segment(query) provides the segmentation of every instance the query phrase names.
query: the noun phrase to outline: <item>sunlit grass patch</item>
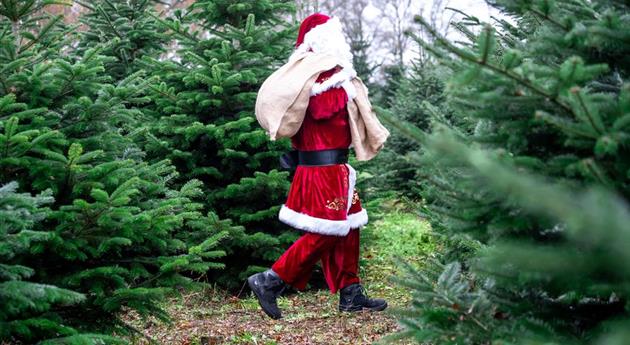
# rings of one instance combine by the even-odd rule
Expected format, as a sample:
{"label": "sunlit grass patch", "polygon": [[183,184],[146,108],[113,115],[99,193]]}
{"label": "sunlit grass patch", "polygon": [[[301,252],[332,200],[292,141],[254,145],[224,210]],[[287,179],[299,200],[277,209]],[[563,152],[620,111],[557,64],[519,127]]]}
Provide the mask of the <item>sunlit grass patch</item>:
{"label": "sunlit grass patch", "polygon": [[435,249],[436,244],[430,233],[430,226],[427,221],[414,214],[406,212],[397,211],[385,214],[380,220],[366,228],[364,234],[369,244],[368,251],[363,257],[365,259],[373,259],[384,261],[391,261],[392,257],[397,256],[412,261],[416,261],[420,259],[425,255],[432,253]]}
{"label": "sunlit grass patch", "polygon": [[403,260],[419,266],[433,254],[437,246],[435,239],[431,234],[431,229],[429,223],[414,213],[404,209],[405,206],[384,204],[385,212],[379,215],[378,220],[371,223],[362,230],[362,249],[360,263],[361,270],[360,274],[368,293],[372,296],[386,298],[391,306],[404,306],[410,299],[409,291],[391,281],[393,277],[402,274],[401,270],[396,263],[396,259]]}

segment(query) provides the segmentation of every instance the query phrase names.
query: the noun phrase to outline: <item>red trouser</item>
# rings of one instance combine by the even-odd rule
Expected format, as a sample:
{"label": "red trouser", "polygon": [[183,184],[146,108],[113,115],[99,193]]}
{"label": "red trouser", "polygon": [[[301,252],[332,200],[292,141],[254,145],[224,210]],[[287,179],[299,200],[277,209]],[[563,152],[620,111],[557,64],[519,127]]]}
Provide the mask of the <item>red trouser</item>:
{"label": "red trouser", "polygon": [[284,282],[300,290],[304,289],[311,275],[314,266],[321,258],[323,272],[331,293],[335,293],[339,290],[351,284],[360,282],[358,275],[359,247],[359,229],[351,229],[346,236],[325,235],[307,232],[303,235],[273,264],[272,268]]}

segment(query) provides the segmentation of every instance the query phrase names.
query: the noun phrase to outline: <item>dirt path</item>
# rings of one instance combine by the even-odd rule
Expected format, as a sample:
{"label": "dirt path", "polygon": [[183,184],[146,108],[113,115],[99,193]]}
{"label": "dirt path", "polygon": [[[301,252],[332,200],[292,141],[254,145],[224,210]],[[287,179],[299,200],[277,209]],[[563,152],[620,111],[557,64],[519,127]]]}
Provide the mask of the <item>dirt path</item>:
{"label": "dirt path", "polygon": [[[230,299],[217,301],[199,296],[189,296],[186,304],[174,306],[170,311],[172,315],[176,315],[176,321],[170,326],[147,322],[143,323],[143,331],[161,344],[337,344],[369,344],[387,334],[398,330],[395,318],[387,313],[368,313],[350,314],[336,312],[336,299],[326,291],[296,294],[281,299],[280,303],[284,316],[282,320],[273,320],[267,317],[260,311],[256,301],[252,297],[242,300]],[[146,344],[147,340],[137,340],[136,344]]]}
{"label": "dirt path", "polygon": [[[168,301],[167,309],[173,320],[172,324],[168,325],[151,320],[142,320],[132,313],[124,316],[129,323],[160,344],[267,344],[370,344],[400,330],[393,312],[402,307],[409,301],[409,292],[395,285],[388,279],[397,271],[392,262],[393,255],[399,255],[413,261],[420,261],[425,254],[429,256],[433,245],[425,234],[428,228],[425,222],[408,213],[392,212],[364,229],[366,239],[362,243],[369,243],[371,247],[362,246],[361,273],[363,283],[370,296],[387,298],[390,307],[384,312],[341,313],[337,311],[338,295],[332,295],[326,290],[310,290],[280,298],[279,303],[284,317],[280,320],[272,320],[263,314],[251,292],[247,291],[246,299],[226,295],[223,291],[216,289],[189,293]],[[149,344],[145,338],[132,339],[133,344]]]}

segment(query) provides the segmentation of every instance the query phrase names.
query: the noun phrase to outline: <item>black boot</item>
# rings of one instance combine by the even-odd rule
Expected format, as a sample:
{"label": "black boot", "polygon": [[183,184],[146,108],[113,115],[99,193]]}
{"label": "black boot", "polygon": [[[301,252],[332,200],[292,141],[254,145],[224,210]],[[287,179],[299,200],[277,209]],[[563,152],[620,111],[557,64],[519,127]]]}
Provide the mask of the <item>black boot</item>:
{"label": "black boot", "polygon": [[365,295],[365,291],[361,284],[356,283],[348,286],[340,290],[339,311],[354,312],[365,309],[373,311],[383,311],[387,306],[387,302],[382,299],[373,299],[369,298]]}
{"label": "black boot", "polygon": [[277,305],[277,299],[282,293],[286,289],[287,285],[282,280],[273,270],[269,269],[269,270],[259,273],[253,275],[248,278],[248,284],[250,288],[256,296],[264,312],[273,319],[278,319],[282,317],[281,312]]}

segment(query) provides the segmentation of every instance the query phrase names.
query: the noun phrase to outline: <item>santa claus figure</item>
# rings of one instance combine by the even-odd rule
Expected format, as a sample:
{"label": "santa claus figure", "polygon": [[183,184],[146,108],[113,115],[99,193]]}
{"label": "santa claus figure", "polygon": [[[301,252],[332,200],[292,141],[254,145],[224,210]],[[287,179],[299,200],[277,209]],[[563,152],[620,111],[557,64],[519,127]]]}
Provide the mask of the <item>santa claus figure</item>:
{"label": "santa claus figure", "polygon": [[361,285],[358,273],[360,228],[368,222],[368,216],[355,189],[356,172],[348,163],[349,148],[352,147],[358,160],[368,160],[375,156],[382,147],[389,133],[378,121],[367,98],[367,90],[353,69],[351,49],[345,40],[339,20],[319,13],[307,17],[301,24],[295,51],[287,63],[269,77],[263,84],[258,94],[256,108],[256,118],[272,139],[290,137],[294,151],[282,157],[283,165],[295,165],[295,172],[287,200],[279,212],[279,220],[305,233],[267,271],[250,276],[248,282],[265,313],[276,320],[282,315],[275,301],[288,285],[301,290],[305,288],[315,264],[320,261],[326,281],[332,293],[340,292],[339,310],[351,312],[365,310],[381,311],[387,307],[386,301],[367,297]]}

